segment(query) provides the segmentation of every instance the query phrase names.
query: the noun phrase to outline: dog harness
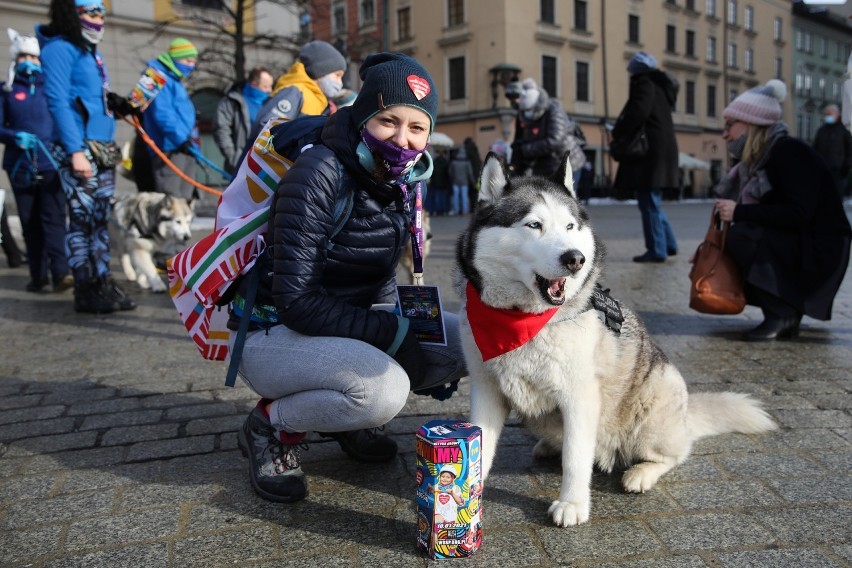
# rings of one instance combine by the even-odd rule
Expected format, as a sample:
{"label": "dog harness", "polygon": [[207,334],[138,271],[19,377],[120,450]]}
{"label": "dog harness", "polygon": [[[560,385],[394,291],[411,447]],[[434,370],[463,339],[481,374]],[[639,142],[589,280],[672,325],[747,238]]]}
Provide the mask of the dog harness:
{"label": "dog harness", "polygon": [[611,297],[609,294],[610,289],[603,289],[600,284],[596,284],[590,299],[590,305],[592,309],[599,311],[602,319],[606,327],[615,333],[620,334],[622,324],[625,319],[619,305],[618,301]]}

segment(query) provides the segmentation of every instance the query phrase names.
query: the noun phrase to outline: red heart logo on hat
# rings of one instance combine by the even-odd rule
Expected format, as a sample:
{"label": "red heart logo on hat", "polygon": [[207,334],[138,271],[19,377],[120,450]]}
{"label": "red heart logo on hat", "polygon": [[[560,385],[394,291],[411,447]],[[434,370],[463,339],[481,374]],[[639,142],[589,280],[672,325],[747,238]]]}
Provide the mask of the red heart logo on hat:
{"label": "red heart logo on hat", "polygon": [[438,497],[439,501],[442,505],[446,505],[449,501],[450,500],[450,496],[449,495],[445,493],[441,493]]}
{"label": "red heart logo on hat", "polygon": [[416,75],[408,75],[407,80],[408,84],[418,101],[421,100],[431,92],[431,88],[428,81]]}

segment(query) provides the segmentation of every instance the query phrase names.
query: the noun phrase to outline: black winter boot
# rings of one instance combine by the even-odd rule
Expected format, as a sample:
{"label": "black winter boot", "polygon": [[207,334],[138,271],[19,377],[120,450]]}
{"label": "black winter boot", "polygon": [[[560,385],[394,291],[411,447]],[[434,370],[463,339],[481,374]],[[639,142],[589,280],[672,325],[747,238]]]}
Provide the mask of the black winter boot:
{"label": "black winter boot", "polygon": [[94,313],[98,314],[105,313],[110,313],[119,309],[119,305],[113,300],[103,294],[101,283],[99,279],[84,281],[75,281],[74,286],[74,307],[77,312]]}
{"label": "black winter boot", "polygon": [[346,432],[331,432],[327,433],[317,432],[320,436],[332,438],[337,441],[340,446],[349,456],[358,461],[365,462],[385,462],[391,460],[397,455],[398,447],[395,441],[387,436],[378,434],[375,429],[365,429]]}
{"label": "black winter boot", "polygon": [[760,325],[744,334],[743,339],[750,342],[771,341],[778,339],[792,339],[798,336],[801,319],[801,315],[781,317],[767,315],[764,320]]}
{"label": "black winter boot", "polygon": [[100,280],[103,294],[117,303],[120,310],[134,310],[137,306],[136,302],[121,288],[111,276],[103,276]]}
{"label": "black winter boot", "polygon": [[[307,480],[300,466],[300,446],[305,434],[289,434],[277,432],[271,425],[266,413],[259,404],[249,415],[238,433],[238,444],[244,456],[248,458],[251,485],[257,494],[270,501],[288,503],[304,499],[308,492]],[[290,439],[290,443],[282,442],[282,435]]]}

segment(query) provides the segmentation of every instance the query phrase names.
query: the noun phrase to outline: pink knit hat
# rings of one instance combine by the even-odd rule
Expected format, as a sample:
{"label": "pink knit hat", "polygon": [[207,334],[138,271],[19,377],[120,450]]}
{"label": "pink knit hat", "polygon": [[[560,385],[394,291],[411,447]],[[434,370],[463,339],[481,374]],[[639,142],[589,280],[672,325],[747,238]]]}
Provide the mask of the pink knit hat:
{"label": "pink knit hat", "polygon": [[777,79],[772,79],[764,85],[753,88],[736,97],[725,109],[723,113],[723,118],[729,118],[756,125],[768,125],[773,124],[781,119],[782,113],[781,103],[785,100],[787,92],[786,84]]}

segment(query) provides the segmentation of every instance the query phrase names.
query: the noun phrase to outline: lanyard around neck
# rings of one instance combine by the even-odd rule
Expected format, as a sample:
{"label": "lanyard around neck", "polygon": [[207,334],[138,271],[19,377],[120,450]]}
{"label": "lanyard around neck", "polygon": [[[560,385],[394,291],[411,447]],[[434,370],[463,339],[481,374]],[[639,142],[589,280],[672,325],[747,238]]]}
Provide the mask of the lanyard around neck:
{"label": "lanyard around neck", "polygon": [[404,184],[399,185],[403,195],[404,207],[406,213],[409,217],[409,224],[411,236],[414,283],[414,285],[423,285],[423,251],[425,243],[423,225],[423,214],[421,182],[417,182],[414,189],[415,195],[415,204],[413,213],[411,209],[411,201],[408,187]]}

